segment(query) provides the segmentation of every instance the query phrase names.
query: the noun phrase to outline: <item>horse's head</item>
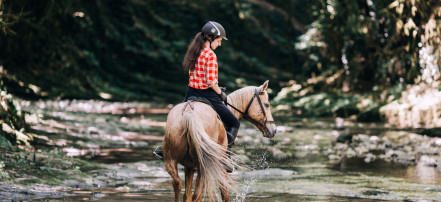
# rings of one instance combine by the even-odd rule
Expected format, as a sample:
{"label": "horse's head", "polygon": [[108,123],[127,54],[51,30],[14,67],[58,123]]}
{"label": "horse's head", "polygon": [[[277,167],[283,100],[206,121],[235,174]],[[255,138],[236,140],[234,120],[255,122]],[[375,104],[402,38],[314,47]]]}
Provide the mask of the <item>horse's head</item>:
{"label": "horse's head", "polygon": [[255,124],[257,128],[258,127],[261,132],[263,133],[264,137],[271,138],[275,136],[277,130],[276,127],[275,122],[273,118],[271,113],[269,99],[268,94],[266,90],[268,86],[268,79],[267,81],[255,90],[256,94],[254,96],[258,99],[254,99],[252,103],[251,104],[249,111],[249,117],[259,122],[260,124],[256,123],[252,123]]}
{"label": "horse's head", "polygon": [[241,113],[242,117],[254,124],[259,130],[263,133],[264,137],[271,138],[275,136],[276,132],[276,126],[273,118],[271,113],[269,99],[266,90],[268,86],[268,81],[265,81],[264,84],[258,87],[247,87],[239,91],[236,95],[241,94],[241,96],[232,96],[233,98],[240,97],[237,101],[236,105],[241,106],[242,110],[240,110],[232,106],[237,112]]}

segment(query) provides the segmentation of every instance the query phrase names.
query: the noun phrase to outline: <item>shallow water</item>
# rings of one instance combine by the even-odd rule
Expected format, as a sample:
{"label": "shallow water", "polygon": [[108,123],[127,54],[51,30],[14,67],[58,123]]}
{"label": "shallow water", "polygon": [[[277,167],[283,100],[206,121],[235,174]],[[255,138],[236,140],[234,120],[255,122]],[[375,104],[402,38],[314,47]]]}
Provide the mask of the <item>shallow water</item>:
{"label": "shallow water", "polygon": [[[363,134],[380,136],[390,134],[408,132],[390,129],[382,124],[365,124],[339,120],[340,124],[333,120],[315,120],[310,119],[285,122],[277,122],[281,129],[273,140],[263,139],[262,134],[243,120],[237,143],[232,150],[240,156],[250,157],[244,163],[251,170],[242,170],[231,174],[239,183],[240,195],[231,197],[237,201],[401,201],[405,200],[414,201],[441,201],[441,169],[420,162],[413,165],[376,161],[367,164],[361,159],[350,159],[337,165],[329,164],[326,153],[333,145],[340,134]],[[165,124],[166,110],[156,113],[146,110],[131,110],[142,112],[129,114],[92,112],[78,110],[73,106],[70,111],[52,107],[43,108],[39,105],[30,104],[26,109],[42,114],[48,118],[43,118],[43,122],[34,123],[33,128],[40,131],[52,131],[48,135],[53,141],[54,147],[68,148],[67,153],[74,156],[109,165],[108,169],[119,170],[127,180],[119,184],[83,189],[73,189],[68,197],[58,198],[45,198],[37,200],[64,200],[69,201],[88,200],[111,201],[143,201],[147,200],[158,201],[173,201],[173,193],[170,178],[166,175],[163,163],[154,159],[151,153],[161,142]],[[150,176],[142,177],[147,168],[138,165],[143,161],[153,162],[146,167],[154,168]],[[284,126],[293,128],[285,131]],[[55,119],[55,122],[44,122]],[[111,105],[117,109],[117,105]]]}

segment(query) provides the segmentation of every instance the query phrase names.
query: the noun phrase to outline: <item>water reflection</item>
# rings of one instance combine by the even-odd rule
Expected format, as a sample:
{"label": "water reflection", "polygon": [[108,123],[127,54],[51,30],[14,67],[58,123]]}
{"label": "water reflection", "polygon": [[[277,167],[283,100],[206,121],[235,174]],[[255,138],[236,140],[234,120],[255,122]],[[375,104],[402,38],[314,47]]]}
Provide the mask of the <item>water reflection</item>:
{"label": "water reflection", "polygon": [[428,184],[434,184],[441,185],[441,171],[435,167],[431,166],[424,165],[423,163],[418,163],[416,166],[412,166],[408,168],[407,167],[407,172],[405,174],[404,178],[414,182]]}
{"label": "water reflection", "polygon": [[[423,163],[419,163],[415,165],[403,165],[395,163],[382,162],[366,163],[361,159],[351,159],[353,160],[346,161],[345,165],[330,167],[337,170],[342,171],[342,173],[355,172],[365,173],[369,175],[390,178],[397,178],[405,181],[411,183],[432,184],[437,185],[441,185],[441,170],[433,166],[428,166]],[[344,167],[343,171],[341,168]]]}

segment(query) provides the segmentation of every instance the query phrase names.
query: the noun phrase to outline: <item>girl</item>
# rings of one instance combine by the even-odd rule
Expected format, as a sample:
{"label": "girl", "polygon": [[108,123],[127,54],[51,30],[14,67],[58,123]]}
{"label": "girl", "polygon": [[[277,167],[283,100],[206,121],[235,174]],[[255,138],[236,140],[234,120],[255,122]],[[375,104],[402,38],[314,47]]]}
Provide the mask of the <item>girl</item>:
{"label": "girl", "polygon": [[[223,39],[228,40],[226,37],[226,33],[222,25],[213,21],[208,21],[203,27],[201,31],[195,37],[188,48],[183,63],[183,68],[189,71],[189,82],[184,103],[191,96],[206,98],[211,104],[219,115],[226,129],[228,141],[228,149],[230,149],[236,136],[241,123],[228,108],[225,104],[226,94],[221,89],[218,84],[218,67],[216,54],[212,51],[220,46]],[[156,156],[162,159],[162,152],[158,151],[154,151]]]}

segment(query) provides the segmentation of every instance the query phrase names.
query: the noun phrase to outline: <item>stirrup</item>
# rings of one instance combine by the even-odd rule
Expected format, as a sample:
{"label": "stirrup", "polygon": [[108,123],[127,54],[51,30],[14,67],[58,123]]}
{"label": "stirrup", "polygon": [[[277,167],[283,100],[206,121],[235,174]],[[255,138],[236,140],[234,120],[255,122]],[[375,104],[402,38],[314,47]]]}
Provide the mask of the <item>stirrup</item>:
{"label": "stirrup", "polygon": [[161,149],[159,149],[160,147],[159,145],[154,151],[153,153],[155,157],[159,159],[160,160],[164,160],[163,153]]}

